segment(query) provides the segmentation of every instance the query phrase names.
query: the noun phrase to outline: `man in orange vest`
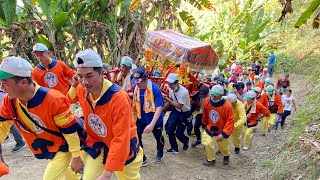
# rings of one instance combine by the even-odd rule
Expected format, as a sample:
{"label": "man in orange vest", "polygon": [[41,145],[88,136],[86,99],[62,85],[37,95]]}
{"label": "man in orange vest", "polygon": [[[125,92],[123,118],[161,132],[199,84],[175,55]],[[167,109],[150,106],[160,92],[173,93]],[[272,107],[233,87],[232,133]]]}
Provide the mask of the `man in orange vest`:
{"label": "man in orange vest", "polygon": [[35,157],[39,159],[49,159],[48,164],[43,177],[44,180],[50,180],[63,179],[66,175],[68,179],[80,179],[76,175],[67,171],[71,160],[71,169],[78,173],[83,166],[82,160],[80,157],[80,143],[77,131],[78,125],[71,111],[69,102],[65,96],[61,92],[39,86],[32,80],[31,73],[33,69],[29,62],[19,57],[8,57],[4,58],[0,66],[0,71],[1,89],[8,94],[4,97],[3,104],[0,108],[0,143],[2,143],[9,132],[10,127],[14,123],[18,128]]}
{"label": "man in orange vest", "polygon": [[[104,71],[102,68],[102,59],[94,50],[87,49],[78,53],[74,61],[74,65],[77,69],[78,82],[75,78],[73,84],[68,93],[68,97],[71,102],[79,102],[83,112],[86,132],[87,136],[85,144],[83,148],[84,152],[82,156],[85,164],[83,179],[109,180],[114,172],[119,179],[125,179],[136,180],[140,179],[139,171],[142,164],[143,155],[143,151],[140,147],[137,132],[136,123],[133,117],[129,96],[121,87],[104,78]],[[82,85],[78,85],[80,81]]]}
{"label": "man in orange vest", "polygon": [[40,86],[51,88],[59,91],[66,95],[70,87],[70,80],[77,74],[71,68],[67,67],[65,63],[61,61],[54,59],[50,58],[50,53],[48,49],[45,45],[41,43],[38,43],[33,46],[33,52],[36,56],[39,62],[39,64],[38,65],[34,67],[34,70],[32,76],[33,80],[37,82]]}
{"label": "man in orange vest", "polygon": [[210,91],[210,96],[204,102],[203,113],[202,118],[202,122],[205,129],[203,133],[201,142],[205,147],[206,161],[202,164],[208,166],[212,166],[215,164],[215,160],[214,141],[216,141],[218,145],[219,149],[221,153],[224,157],[223,164],[226,165],[229,163],[229,157],[230,153],[229,144],[229,137],[232,133],[234,128],[234,115],[233,108],[230,102],[223,98],[224,92],[223,86],[218,85],[214,85]]}

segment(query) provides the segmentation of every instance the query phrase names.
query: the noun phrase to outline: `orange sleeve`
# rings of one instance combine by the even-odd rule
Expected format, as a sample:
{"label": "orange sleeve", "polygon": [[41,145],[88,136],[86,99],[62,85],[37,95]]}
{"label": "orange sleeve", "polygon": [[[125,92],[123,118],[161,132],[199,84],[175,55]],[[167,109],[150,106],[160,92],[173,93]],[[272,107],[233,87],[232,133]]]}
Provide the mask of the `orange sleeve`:
{"label": "orange sleeve", "polygon": [[110,171],[120,171],[124,169],[125,163],[127,159],[127,155],[129,155],[130,147],[130,130],[132,119],[132,113],[128,96],[127,97],[126,93],[122,90],[115,94],[112,98],[112,102],[114,105],[112,108],[111,116],[113,117],[112,122],[112,127],[111,132],[114,136],[111,141],[107,158],[105,166],[105,170]]}
{"label": "orange sleeve", "polygon": [[3,100],[2,104],[0,108],[0,119],[13,119],[15,117],[12,109],[12,106],[11,106],[9,97],[6,95]]}
{"label": "orange sleeve", "polygon": [[229,104],[225,105],[224,111],[226,112],[226,123],[223,129],[221,134],[222,134],[224,138],[228,138],[232,133],[234,128],[234,114],[233,109],[231,105],[231,103],[230,105],[228,101],[227,103]]}
{"label": "orange sleeve", "polygon": [[202,122],[204,126],[207,126],[208,124],[208,120],[209,116],[208,111],[208,105],[210,98],[208,97],[204,102],[204,104],[202,116]]}
{"label": "orange sleeve", "polygon": [[264,88],[264,82],[260,82],[259,85],[259,86],[261,89],[262,91]]}
{"label": "orange sleeve", "polygon": [[281,95],[279,94],[276,95],[276,101],[278,102],[276,102],[278,106],[278,112],[276,113],[282,114],[284,109],[281,98]]}
{"label": "orange sleeve", "polygon": [[270,116],[271,113],[270,112],[268,109],[269,108],[267,108],[263,105],[261,103],[256,105],[259,107],[261,113],[266,117]]}
{"label": "orange sleeve", "polygon": [[60,61],[62,65],[63,69],[63,73],[65,76],[65,77],[70,79],[77,74],[76,73],[76,72],[71,69],[72,68],[67,67],[67,66],[64,62]]}

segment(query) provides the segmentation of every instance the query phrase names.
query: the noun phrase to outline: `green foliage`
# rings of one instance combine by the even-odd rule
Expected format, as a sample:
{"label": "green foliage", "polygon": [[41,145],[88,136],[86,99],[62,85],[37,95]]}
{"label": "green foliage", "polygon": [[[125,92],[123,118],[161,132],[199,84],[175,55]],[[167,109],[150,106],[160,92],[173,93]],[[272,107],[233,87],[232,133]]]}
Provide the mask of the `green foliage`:
{"label": "green foliage", "polygon": [[0,6],[1,4],[0,11],[0,23],[6,25],[7,27],[13,25],[11,24],[15,21],[16,13],[16,0],[0,0]]}
{"label": "green foliage", "polygon": [[301,26],[306,20],[310,18],[310,17],[314,12],[320,5],[320,1],[318,0],[314,0],[310,5],[308,9],[302,14],[296,23],[295,26],[297,28],[301,27]]}

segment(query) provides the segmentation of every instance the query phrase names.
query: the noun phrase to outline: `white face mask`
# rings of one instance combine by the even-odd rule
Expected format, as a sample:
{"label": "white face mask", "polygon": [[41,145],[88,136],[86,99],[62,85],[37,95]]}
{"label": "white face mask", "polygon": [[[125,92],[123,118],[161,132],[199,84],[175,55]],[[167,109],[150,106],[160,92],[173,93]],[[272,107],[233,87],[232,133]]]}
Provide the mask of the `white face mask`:
{"label": "white face mask", "polygon": [[211,95],[210,99],[215,103],[217,103],[221,101],[222,99],[222,95],[220,99],[216,100],[213,99]]}
{"label": "white face mask", "polygon": [[176,85],[173,89],[173,91],[176,91],[178,89],[178,85]]}

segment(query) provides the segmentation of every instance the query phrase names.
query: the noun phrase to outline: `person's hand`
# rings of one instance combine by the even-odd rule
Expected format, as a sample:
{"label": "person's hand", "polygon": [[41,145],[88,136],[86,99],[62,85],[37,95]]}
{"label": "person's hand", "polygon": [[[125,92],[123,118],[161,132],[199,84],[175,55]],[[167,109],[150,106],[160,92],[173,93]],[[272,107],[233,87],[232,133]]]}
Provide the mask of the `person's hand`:
{"label": "person's hand", "polygon": [[162,93],[163,99],[167,101],[168,97],[166,94]]}
{"label": "person's hand", "polygon": [[153,131],[154,127],[154,125],[150,123],[150,124],[145,127],[144,132],[145,133],[149,133]]}
{"label": "person's hand", "polygon": [[110,180],[112,174],[113,173],[105,170],[103,172],[96,180]]}
{"label": "person's hand", "polygon": [[76,75],[72,77],[72,87],[76,88],[79,84],[79,80],[77,75]]}
{"label": "person's hand", "polygon": [[81,172],[79,171],[83,168],[84,164],[80,156],[78,157],[76,157],[72,159],[71,163],[71,167],[72,171],[74,171],[76,174]]}
{"label": "person's hand", "polygon": [[222,134],[218,134],[220,135],[216,136],[216,140],[217,142],[221,142],[224,138]]}

